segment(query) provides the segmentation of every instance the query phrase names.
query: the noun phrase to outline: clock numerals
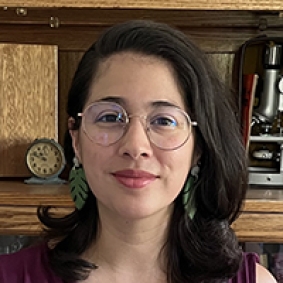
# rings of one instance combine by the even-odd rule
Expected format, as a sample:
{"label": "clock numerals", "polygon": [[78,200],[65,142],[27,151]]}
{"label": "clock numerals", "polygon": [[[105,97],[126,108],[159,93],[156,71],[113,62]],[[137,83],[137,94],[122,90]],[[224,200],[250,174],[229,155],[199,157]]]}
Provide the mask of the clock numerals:
{"label": "clock numerals", "polygon": [[35,142],[34,146],[31,146],[27,154],[27,163],[29,168],[33,174],[39,177],[43,178],[47,178],[54,175],[59,174],[62,170],[65,164],[65,159],[62,150],[55,144],[49,140],[47,142],[46,140],[43,142]]}
{"label": "clock numerals", "polygon": [[63,170],[66,163],[64,152],[61,146],[57,142],[52,139],[45,138],[41,138],[34,141],[28,149],[26,155],[26,163],[28,168],[33,176],[24,181],[30,184],[61,184],[67,182],[60,178],[60,174]]}

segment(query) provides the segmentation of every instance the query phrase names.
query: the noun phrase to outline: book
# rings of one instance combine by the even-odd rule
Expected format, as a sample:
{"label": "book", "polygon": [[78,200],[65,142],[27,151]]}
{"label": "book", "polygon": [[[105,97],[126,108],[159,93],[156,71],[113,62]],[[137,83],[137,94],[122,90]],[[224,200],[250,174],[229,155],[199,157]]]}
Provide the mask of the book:
{"label": "book", "polygon": [[242,106],[242,128],[243,142],[246,149],[247,151],[249,147],[249,139],[251,131],[251,126],[252,120],[253,110],[255,99],[255,94],[259,76],[258,75],[258,74],[253,73],[255,74],[247,74],[243,75]]}

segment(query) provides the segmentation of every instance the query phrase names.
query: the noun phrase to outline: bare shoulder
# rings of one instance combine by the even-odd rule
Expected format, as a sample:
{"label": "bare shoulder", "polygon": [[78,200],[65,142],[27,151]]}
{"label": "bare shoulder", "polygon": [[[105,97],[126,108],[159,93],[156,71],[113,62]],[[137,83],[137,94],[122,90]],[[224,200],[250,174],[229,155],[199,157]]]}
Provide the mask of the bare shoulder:
{"label": "bare shoulder", "polygon": [[273,276],[271,274],[266,268],[259,264],[257,264],[256,267],[256,283],[277,283],[277,282]]}

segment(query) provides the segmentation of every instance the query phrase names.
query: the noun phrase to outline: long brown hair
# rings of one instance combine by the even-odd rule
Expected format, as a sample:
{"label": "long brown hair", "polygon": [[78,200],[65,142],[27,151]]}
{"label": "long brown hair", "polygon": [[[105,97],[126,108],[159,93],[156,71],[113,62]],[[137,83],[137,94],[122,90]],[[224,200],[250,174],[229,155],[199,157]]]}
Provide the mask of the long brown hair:
{"label": "long brown hair", "polygon": [[[81,112],[88,97],[91,83],[94,81],[100,62],[116,53],[129,51],[157,57],[169,62],[174,69],[186,103],[188,112],[198,124],[196,131],[196,141],[202,152],[199,178],[192,191],[196,208],[195,218],[190,219],[184,210],[182,202],[182,191],[176,199],[174,210],[171,220],[168,238],[161,252],[167,259],[167,277],[169,283],[202,282],[221,282],[225,279],[232,277],[237,271],[241,262],[242,254],[236,237],[229,224],[235,220],[239,213],[246,190],[246,166],[244,150],[240,136],[240,130],[235,113],[236,109],[233,105],[232,94],[221,82],[203,52],[185,35],[179,31],[164,24],[137,20],[116,25],[105,31],[102,35],[85,53],[77,69],[69,92],[68,103],[68,115],[76,119],[75,128],[80,128],[80,122],[77,118],[77,113]],[[82,260],[80,256],[96,239],[99,228],[99,216],[95,196],[90,194],[85,205],[81,211],[77,210],[62,219],[52,218],[47,207],[41,207],[38,211],[39,220],[47,227],[46,234],[48,239],[62,239],[50,253],[50,262],[54,271],[67,282],[86,279],[95,265]],[[74,154],[71,143],[71,137],[66,132],[65,149],[67,160],[71,164]]]}

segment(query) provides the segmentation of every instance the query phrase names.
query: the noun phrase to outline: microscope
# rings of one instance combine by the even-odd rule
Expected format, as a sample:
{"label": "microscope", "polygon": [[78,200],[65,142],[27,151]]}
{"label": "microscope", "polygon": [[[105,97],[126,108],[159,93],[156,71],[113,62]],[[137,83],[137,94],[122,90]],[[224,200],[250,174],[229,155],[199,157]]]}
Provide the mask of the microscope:
{"label": "microscope", "polygon": [[249,185],[260,185],[279,186],[283,187],[283,89],[282,62],[283,53],[282,44],[278,44],[273,42],[269,42],[265,45],[263,60],[263,68],[262,79],[263,83],[259,99],[259,106],[253,108],[251,127],[251,132],[249,138],[248,159],[249,157]]}

